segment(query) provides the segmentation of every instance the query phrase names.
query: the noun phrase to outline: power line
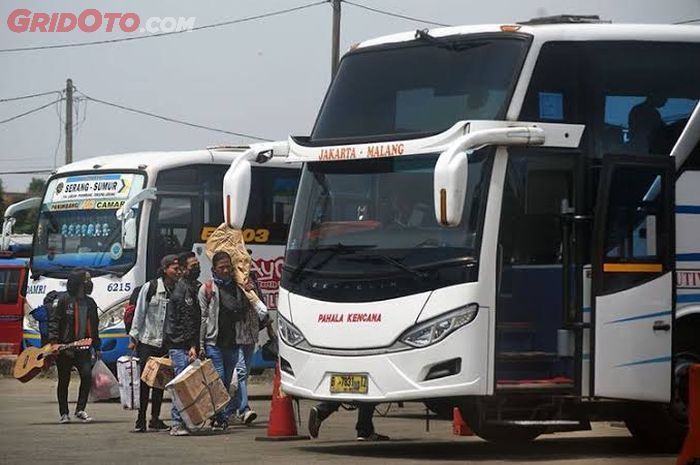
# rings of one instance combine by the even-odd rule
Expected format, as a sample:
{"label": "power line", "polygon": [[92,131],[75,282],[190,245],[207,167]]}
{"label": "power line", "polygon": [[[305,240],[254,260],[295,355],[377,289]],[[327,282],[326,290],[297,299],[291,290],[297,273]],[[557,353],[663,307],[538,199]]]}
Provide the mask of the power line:
{"label": "power line", "polygon": [[183,30],[120,38],[86,42],[60,44],[2,49],[0,49],[0,53],[4,53],[67,48],[106,44],[169,36],[182,33],[215,28],[252,21],[285,14],[317,6],[328,2],[328,0],[322,0],[311,3],[286,9],[256,15],[227,21],[205,25]]}
{"label": "power line", "polygon": [[49,168],[45,169],[41,169],[37,168],[37,169],[28,170],[8,171],[0,171],[0,175],[20,175],[33,174],[50,173],[54,171],[54,169]]}
{"label": "power line", "polygon": [[433,25],[438,26],[444,26],[446,27],[451,25],[423,19],[408,16],[388,11],[378,9],[346,0],[342,0],[343,2],[356,7],[377,13],[398,18],[410,21]]}
{"label": "power line", "polygon": [[2,103],[21,100],[33,98],[43,96],[54,94],[61,94],[60,91],[54,90],[56,91],[51,91],[33,94],[15,97],[0,99],[0,103]]}
{"label": "power line", "polygon": [[46,108],[64,99],[60,98],[47,104],[40,106],[20,114],[14,116],[4,120],[0,120],[0,124],[4,124],[23,117],[33,113],[37,112]]}
{"label": "power line", "polygon": [[678,25],[695,23],[700,22],[700,18],[695,18],[697,19],[684,20],[676,22],[675,22],[672,24]]}
{"label": "power line", "polygon": [[196,128],[217,132],[260,141],[271,141],[271,139],[263,138],[258,136],[211,127],[172,118],[150,112],[129,107],[115,103],[91,97],[82,92],[78,91],[85,99],[91,101],[123,110],[159,119],[170,122],[184,125]]}

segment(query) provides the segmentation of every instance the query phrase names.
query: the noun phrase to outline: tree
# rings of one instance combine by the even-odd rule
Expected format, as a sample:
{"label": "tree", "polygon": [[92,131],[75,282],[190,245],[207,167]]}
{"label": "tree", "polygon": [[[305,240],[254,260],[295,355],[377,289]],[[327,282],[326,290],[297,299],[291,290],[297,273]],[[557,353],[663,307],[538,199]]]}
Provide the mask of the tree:
{"label": "tree", "polygon": [[33,177],[31,180],[27,189],[27,193],[29,197],[42,197],[43,193],[46,183],[45,179]]}
{"label": "tree", "polygon": [[[21,234],[33,234],[39,210],[37,207],[32,209],[18,212],[16,216],[16,221],[14,229],[14,233]],[[27,188],[27,197],[42,197],[46,183],[45,179],[33,177],[30,182]]]}

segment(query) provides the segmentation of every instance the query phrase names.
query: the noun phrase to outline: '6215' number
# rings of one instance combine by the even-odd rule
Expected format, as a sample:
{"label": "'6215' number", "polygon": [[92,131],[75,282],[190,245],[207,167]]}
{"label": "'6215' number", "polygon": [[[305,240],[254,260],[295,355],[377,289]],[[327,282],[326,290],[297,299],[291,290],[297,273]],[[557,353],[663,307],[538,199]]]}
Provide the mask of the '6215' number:
{"label": "'6215' number", "polygon": [[114,282],[116,283],[111,283],[107,285],[107,291],[110,292],[129,292],[132,290],[132,286],[130,282],[124,283],[118,283]]}

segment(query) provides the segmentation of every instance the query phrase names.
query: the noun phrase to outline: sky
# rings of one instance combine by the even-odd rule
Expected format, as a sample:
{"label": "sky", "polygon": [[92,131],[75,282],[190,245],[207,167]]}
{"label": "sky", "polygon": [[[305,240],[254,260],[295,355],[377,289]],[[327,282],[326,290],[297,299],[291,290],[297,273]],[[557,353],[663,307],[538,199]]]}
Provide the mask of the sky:
{"label": "sky", "polygon": [[[309,133],[330,81],[331,29],[332,5],[324,4],[291,13],[229,26],[143,40],[84,47],[0,53],[0,99],[63,89],[69,76],[78,90],[92,97],[199,124],[274,139]],[[352,0],[363,5],[426,20],[449,24],[509,23],[538,16],[560,14],[597,14],[614,22],[667,23],[700,18],[700,0],[489,0]],[[7,18],[16,8],[26,8],[34,12],[68,12],[77,14],[92,7],[104,12],[135,12],[143,20],[150,17],[195,17],[195,27],[309,4],[315,0],[191,0],[49,1],[3,0],[0,7],[0,49],[100,40],[140,35],[121,31],[73,32],[11,32]],[[210,145],[248,143],[249,139],[177,125],[86,101],[77,102],[76,127],[73,142],[74,161],[99,155],[151,150],[182,150],[203,148]],[[64,164],[63,109],[57,104],[35,113],[0,125],[0,171],[51,169]],[[343,54],[355,42],[392,33],[428,27],[423,23],[381,15],[346,3],[342,4],[340,49]],[[0,104],[0,121],[56,100],[58,94]],[[32,175],[0,175],[6,191],[24,191]]]}

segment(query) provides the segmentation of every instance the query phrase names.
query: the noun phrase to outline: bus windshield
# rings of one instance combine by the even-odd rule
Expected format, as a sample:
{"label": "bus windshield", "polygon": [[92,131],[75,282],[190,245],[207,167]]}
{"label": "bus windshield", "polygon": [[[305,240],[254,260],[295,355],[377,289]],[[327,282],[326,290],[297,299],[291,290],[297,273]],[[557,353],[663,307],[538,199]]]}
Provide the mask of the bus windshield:
{"label": "bus windshield", "polygon": [[343,59],[321,109],[311,136],[312,141],[359,138],[390,139],[417,137],[444,131],[460,120],[477,119],[503,119],[516,80],[529,43],[518,36],[490,36],[469,38],[457,36],[417,40],[401,46],[391,45],[364,48],[347,54]]}
{"label": "bus windshield", "polygon": [[115,272],[125,272],[135,263],[137,249],[125,250],[121,243],[121,223],[114,214],[127,200],[143,189],[144,175],[131,173],[109,173],[107,174],[71,175],[52,179],[48,185],[41,207],[35,239],[32,261],[32,274],[65,277],[72,269],[83,268],[90,270],[93,275]]}
{"label": "bus windshield", "polygon": [[[413,155],[389,158],[305,164],[291,228],[285,264],[287,283],[301,293],[295,286],[303,280],[331,277],[352,281],[391,276],[418,278],[447,264],[474,264],[478,255],[484,202],[486,198],[490,166],[486,149],[470,155],[468,188],[462,224],[455,228],[443,228],[436,221],[433,205],[433,174],[438,155]],[[365,299],[372,293],[363,292]],[[424,284],[431,280],[419,279]],[[405,292],[416,292],[414,287]],[[430,282],[436,287],[443,285]]]}

